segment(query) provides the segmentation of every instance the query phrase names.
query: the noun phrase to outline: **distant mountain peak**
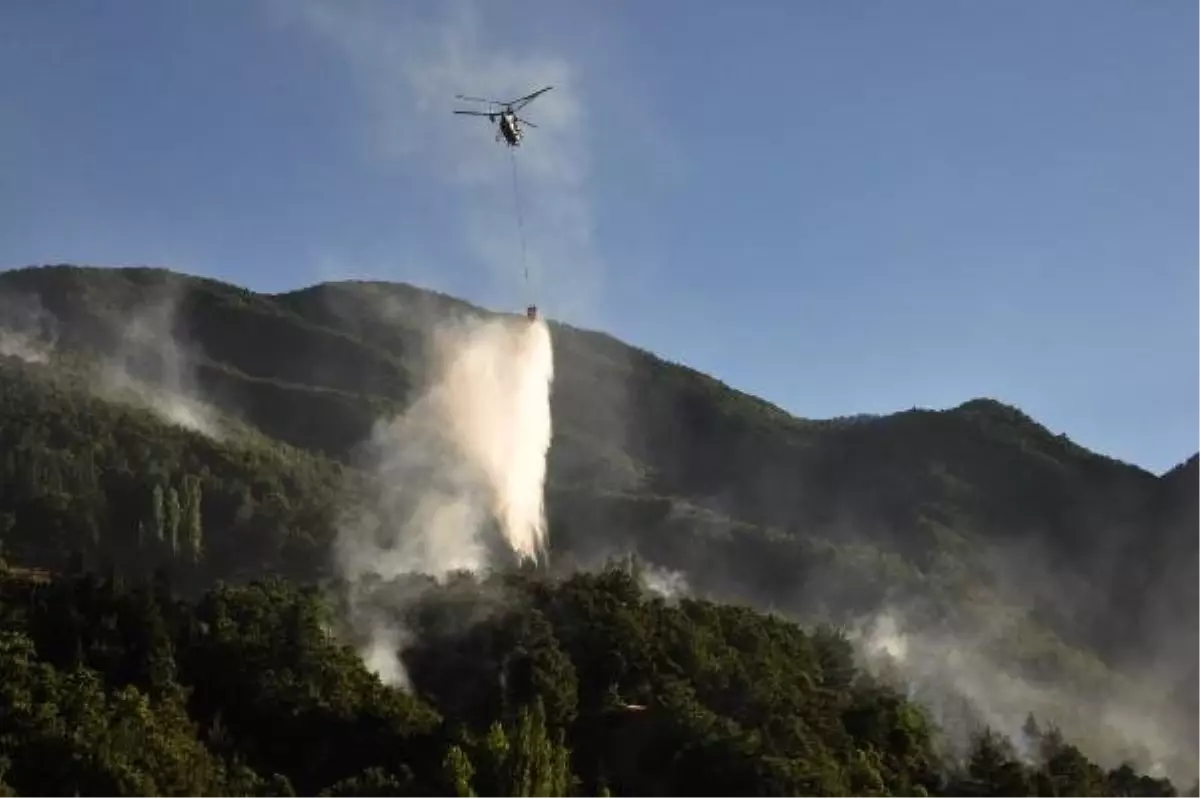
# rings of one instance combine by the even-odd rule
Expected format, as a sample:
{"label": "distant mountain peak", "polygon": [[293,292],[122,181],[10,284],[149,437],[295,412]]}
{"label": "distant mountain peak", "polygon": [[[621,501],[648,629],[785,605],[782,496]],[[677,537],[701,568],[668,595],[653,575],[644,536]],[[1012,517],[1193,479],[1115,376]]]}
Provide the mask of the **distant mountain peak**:
{"label": "distant mountain peak", "polygon": [[978,397],[966,401],[953,408],[951,412],[980,413],[988,413],[1003,417],[1016,418],[1032,421],[1030,417],[1015,406],[990,397]]}

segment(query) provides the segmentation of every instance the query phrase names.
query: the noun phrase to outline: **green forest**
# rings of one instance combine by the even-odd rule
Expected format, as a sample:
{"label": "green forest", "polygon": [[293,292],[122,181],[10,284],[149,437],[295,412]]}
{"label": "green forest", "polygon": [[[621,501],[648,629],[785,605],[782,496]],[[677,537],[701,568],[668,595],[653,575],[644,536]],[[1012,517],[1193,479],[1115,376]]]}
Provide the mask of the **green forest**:
{"label": "green forest", "polygon": [[[319,591],[271,578],[240,587],[218,586],[189,601],[177,597],[165,575],[140,583],[91,574],[46,579],[16,571],[3,582],[0,629],[0,789],[11,795],[604,795],[1174,795],[1174,786],[1123,767],[1101,769],[1055,730],[1029,718],[1025,739],[1015,742],[984,729],[971,740],[963,763],[945,757],[946,741],[921,707],[858,670],[845,637],[825,626],[810,630],[745,608],[686,599],[673,605],[644,593],[633,573],[616,566],[558,581],[517,573],[478,580],[470,574],[406,588],[414,598],[402,619],[419,643],[405,653],[413,694],[383,686],[334,635],[338,620]],[[464,630],[460,618],[473,611],[480,618]],[[1033,751],[1029,763],[1017,755],[1015,744]]]}
{"label": "green forest", "polygon": [[[1160,476],[1090,451],[994,398],[876,417],[805,420],[605,335],[555,324],[554,440],[547,484],[550,564],[435,579],[417,574],[372,589],[382,622],[403,639],[407,690],[386,686],[362,663],[330,553],[341,514],[372,490],[362,448],[375,422],[402,411],[426,370],[424,343],[434,322],[485,313],[455,299],[392,283],[332,283],[274,296],[162,270],[49,266],[0,273],[0,791],[9,794],[455,795],[740,794],[922,795],[1196,795],[1197,639],[1197,457]],[[1076,700],[1078,713],[1032,704],[1002,730],[960,689],[961,712],[925,699],[907,672],[868,667],[854,641],[855,621],[896,606],[922,632],[998,628],[978,648],[1002,674]],[[1086,714],[1091,697],[1128,693],[1146,697],[1155,734],[1147,735]],[[683,574],[688,589],[674,596],[647,587],[657,571]]]}

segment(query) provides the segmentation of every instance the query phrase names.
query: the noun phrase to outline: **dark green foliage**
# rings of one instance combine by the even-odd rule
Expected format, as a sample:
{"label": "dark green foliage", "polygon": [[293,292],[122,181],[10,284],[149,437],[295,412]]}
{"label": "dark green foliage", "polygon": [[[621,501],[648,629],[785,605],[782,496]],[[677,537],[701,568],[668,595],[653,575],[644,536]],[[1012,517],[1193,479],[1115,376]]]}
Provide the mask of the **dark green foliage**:
{"label": "dark green foliage", "polygon": [[[691,795],[1174,795],[1173,785],[1122,767],[1106,773],[1053,731],[1039,736],[1037,762],[1020,762],[1009,741],[989,731],[980,736],[965,763],[940,757],[937,730],[918,706],[862,674],[849,661],[844,639],[832,630],[812,630],[740,608],[692,600],[672,607],[641,592],[621,568],[556,582],[525,576],[460,577],[452,586],[428,587],[396,618],[447,617],[447,606],[490,605],[495,611],[457,616],[465,622],[405,652],[415,694],[382,686],[353,652],[329,636],[329,607],[318,592],[272,580],[238,588],[216,587],[192,602],[173,598],[167,582],[127,585],[89,575],[34,584],[16,572],[0,581],[0,783],[17,794],[486,795],[686,794]],[[448,685],[502,676],[504,663],[524,655],[534,676],[502,678],[501,694],[452,695]],[[471,674],[461,662],[471,650],[487,661]]]}
{"label": "dark green foliage", "polygon": [[9,520],[4,549],[14,558],[26,563],[63,568],[72,553],[80,551],[93,566],[109,561],[121,568],[145,573],[162,564],[196,575],[198,582],[216,575],[228,578],[279,571],[317,576],[325,561],[324,548],[332,537],[338,499],[346,485],[340,467],[300,451],[247,438],[225,444],[163,423],[140,408],[107,402],[92,395],[76,379],[9,361],[0,370],[0,507]]}

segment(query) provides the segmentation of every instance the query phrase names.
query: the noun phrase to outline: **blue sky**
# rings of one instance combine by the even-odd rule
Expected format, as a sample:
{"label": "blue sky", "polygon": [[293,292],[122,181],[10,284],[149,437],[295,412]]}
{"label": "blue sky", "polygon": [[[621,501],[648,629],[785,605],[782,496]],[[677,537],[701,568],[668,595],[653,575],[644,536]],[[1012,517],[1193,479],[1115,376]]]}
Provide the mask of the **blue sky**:
{"label": "blue sky", "polygon": [[[194,3],[9,0],[0,9],[0,267],[57,262],[163,265],[274,292],[342,276],[406,280],[501,309],[519,309],[532,297],[556,318],[606,331],[810,417],[953,405],[976,396],[1000,397],[1090,448],[1160,471],[1187,457],[1198,446],[1197,4],[1185,1],[1008,3],[757,0],[751,3],[652,2],[207,0]],[[517,158],[532,286],[524,286],[508,156],[483,120],[451,116],[456,92],[512,97],[549,82],[557,87],[525,110],[537,124]]]}

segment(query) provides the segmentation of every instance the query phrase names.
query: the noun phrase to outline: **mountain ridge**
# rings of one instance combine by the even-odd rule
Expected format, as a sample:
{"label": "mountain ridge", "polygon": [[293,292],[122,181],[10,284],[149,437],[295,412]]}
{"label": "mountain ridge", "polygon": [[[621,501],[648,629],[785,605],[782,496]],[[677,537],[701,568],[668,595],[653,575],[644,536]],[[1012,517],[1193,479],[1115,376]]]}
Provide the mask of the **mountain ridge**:
{"label": "mountain ridge", "polygon": [[[40,270],[73,270],[129,276],[143,287],[159,287],[172,281],[191,282],[241,296],[255,303],[255,310],[290,316],[292,321],[310,325],[313,311],[323,311],[322,325],[328,332],[346,332],[327,323],[346,320],[329,310],[327,292],[348,289],[364,289],[402,295],[415,306],[419,316],[451,310],[458,314],[486,316],[518,315],[488,309],[470,301],[408,282],[361,278],[318,281],[282,291],[258,292],[225,280],[158,266],[115,266],[48,263],[18,266],[0,270],[0,281],[12,280],[11,276],[36,273]],[[549,320],[551,328],[584,338],[592,345],[605,340],[605,346],[629,350],[657,365],[675,369],[689,377],[709,383],[715,388],[757,404],[766,411],[799,425],[830,425],[890,418],[909,412],[984,414],[999,418],[1006,417],[1032,425],[1039,433],[1069,441],[1081,452],[1161,477],[1200,455],[1200,450],[1158,473],[1141,465],[1072,441],[1066,432],[1056,433],[1011,402],[995,396],[978,395],[944,406],[914,405],[889,411],[817,417],[799,415],[770,400],[743,390],[686,363],[622,340],[607,332]],[[159,277],[158,286],[149,281],[147,277]],[[262,303],[263,298],[277,303]]]}

